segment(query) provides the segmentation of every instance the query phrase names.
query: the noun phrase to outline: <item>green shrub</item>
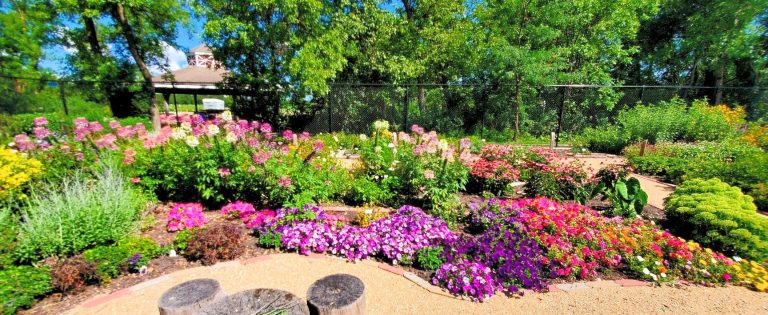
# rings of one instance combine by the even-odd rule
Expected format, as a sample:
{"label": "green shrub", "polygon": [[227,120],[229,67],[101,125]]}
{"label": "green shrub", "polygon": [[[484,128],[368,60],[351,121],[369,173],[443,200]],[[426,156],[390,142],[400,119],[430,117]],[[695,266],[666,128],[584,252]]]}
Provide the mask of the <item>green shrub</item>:
{"label": "green shrub", "polygon": [[416,266],[422,269],[429,271],[437,270],[441,265],[445,262],[441,255],[443,251],[443,247],[426,247],[418,250],[415,255],[416,259]]}
{"label": "green shrub", "polygon": [[754,199],[755,204],[760,211],[768,212],[768,183],[759,183],[751,186],[748,194]]}
{"label": "green shrub", "polygon": [[733,140],[728,140],[721,142],[676,143],[663,143],[648,146],[644,156],[639,156],[639,145],[633,145],[626,148],[624,153],[638,173],[660,176],[667,181],[678,184],[686,179],[697,178],[719,178],[728,183],[742,188],[748,192],[754,184],[768,182],[768,153],[743,141]]}
{"label": "green shrub", "polygon": [[145,204],[145,199],[142,194],[129,187],[128,180],[112,168],[106,166],[96,174],[94,181],[85,180],[82,175],[77,175],[62,182],[59,190],[51,186],[43,193],[37,194],[31,198],[29,207],[23,211],[23,219],[19,227],[18,244],[16,255],[20,261],[31,261],[50,256],[65,256],[93,246],[113,242],[123,237],[133,224]]}
{"label": "green shrub", "polygon": [[277,248],[281,247],[282,243],[281,240],[282,236],[280,233],[272,232],[268,232],[270,233],[263,234],[259,236],[259,244],[262,246],[269,248]]}
{"label": "green shrub", "polygon": [[6,266],[10,266],[13,262],[13,255],[16,245],[16,237],[18,221],[10,208],[0,208],[0,269]]}
{"label": "green shrub", "polygon": [[185,254],[188,246],[188,241],[191,236],[199,229],[186,229],[181,231],[177,233],[175,238],[173,242],[173,246],[176,251],[181,255]]}
{"label": "green shrub", "polygon": [[629,158],[629,161],[637,173],[648,175],[657,176],[661,177],[664,181],[676,184],[681,183],[685,174],[689,162],[683,158],[654,155],[649,155],[647,156],[639,156]]}
{"label": "green shrub", "polygon": [[[97,274],[102,282],[107,282],[125,272],[134,271],[143,264],[156,257],[161,254],[161,249],[151,238],[143,237],[127,237],[113,245],[105,246],[100,246],[84,251],[83,256],[86,261],[94,262],[98,265],[97,270]],[[134,259],[133,265],[129,263],[129,259]]]}
{"label": "green shrub", "polygon": [[674,230],[680,235],[694,240],[704,245],[723,252],[760,261],[768,259],[768,218],[757,213],[751,197],[744,195],[739,188],[731,186],[717,179],[704,180],[700,179],[693,179],[685,182],[677,188],[667,201],[665,206],[669,227]]}
{"label": "green shrub", "polygon": [[9,315],[15,313],[20,308],[25,308],[34,304],[37,297],[42,296],[51,291],[51,278],[47,269],[28,266],[15,266],[4,270],[0,270],[0,313]]}
{"label": "green shrub", "polygon": [[633,218],[639,215],[647,203],[647,193],[641,189],[640,183],[636,178],[628,177],[629,173],[627,169],[622,168],[608,167],[600,170],[596,175],[599,181],[595,190],[595,194],[599,193],[603,195],[603,200],[610,200],[612,205],[611,210],[607,214],[611,216],[620,216],[628,218]]}
{"label": "green shrub", "polygon": [[616,126],[609,126],[607,127],[598,129],[592,128],[588,128],[582,131],[581,135],[577,136],[576,144],[581,147],[587,149],[592,152],[597,152],[617,154],[621,152],[623,148],[629,144],[629,137],[624,130]]}
{"label": "green shrub", "polygon": [[645,106],[641,105],[620,112],[617,119],[617,125],[621,127],[630,141],[648,140],[652,143],[667,141],[717,141],[735,136],[737,132],[733,122],[716,107],[712,107],[704,100],[696,100],[689,107],[683,99],[676,98],[668,102],[663,101],[657,104]]}
{"label": "green shrub", "polygon": [[387,187],[386,182],[379,184],[365,176],[357,177],[352,184],[347,198],[350,203],[360,205],[382,205],[391,203],[391,201],[395,196],[394,192]]}

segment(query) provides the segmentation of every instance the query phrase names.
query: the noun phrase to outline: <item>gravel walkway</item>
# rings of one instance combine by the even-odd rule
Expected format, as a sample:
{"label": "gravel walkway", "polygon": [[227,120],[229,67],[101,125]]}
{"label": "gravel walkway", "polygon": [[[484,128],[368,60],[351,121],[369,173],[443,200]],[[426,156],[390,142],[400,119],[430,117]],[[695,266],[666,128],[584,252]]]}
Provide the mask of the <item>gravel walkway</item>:
{"label": "gravel walkway", "polygon": [[737,287],[714,288],[687,286],[681,288],[640,286],[634,287],[623,287],[615,285],[545,293],[531,293],[521,298],[514,298],[498,295],[483,303],[475,303],[430,292],[399,275],[380,269],[375,262],[367,261],[355,264],[320,255],[308,257],[294,254],[279,254],[254,258],[249,261],[234,261],[222,263],[211,267],[201,267],[179,271],[105,296],[95,297],[72,310],[68,314],[157,314],[157,302],[161,294],[172,286],[187,280],[198,278],[213,278],[220,282],[225,292],[232,293],[251,288],[276,288],[286,290],[304,298],[311,283],[324,276],[336,273],[347,273],[357,276],[364,282],[368,314],[605,314],[659,314],[663,313],[686,314],[768,314],[768,295]]}

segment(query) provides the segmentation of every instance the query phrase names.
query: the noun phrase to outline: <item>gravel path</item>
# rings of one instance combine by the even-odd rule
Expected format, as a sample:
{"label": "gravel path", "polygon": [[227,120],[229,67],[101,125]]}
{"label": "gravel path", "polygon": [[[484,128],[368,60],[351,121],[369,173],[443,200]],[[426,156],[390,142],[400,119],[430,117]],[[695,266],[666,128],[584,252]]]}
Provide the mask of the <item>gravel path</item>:
{"label": "gravel path", "polygon": [[532,293],[520,298],[514,298],[498,295],[483,303],[475,303],[432,293],[398,275],[379,269],[374,262],[368,261],[355,264],[331,258],[314,258],[292,254],[277,254],[245,265],[237,261],[228,262],[211,267],[201,267],[179,271],[157,280],[151,280],[131,289],[122,290],[105,297],[97,297],[69,312],[69,314],[157,314],[157,302],[161,294],[172,286],[187,280],[206,277],[218,280],[226,293],[233,293],[250,288],[276,288],[286,290],[304,298],[311,283],[327,275],[343,272],[357,276],[364,282],[368,314],[604,314],[660,314],[664,313],[683,314],[768,314],[768,294],[755,292],[739,287],[709,288],[704,287],[662,288],[646,287],[621,287],[591,288],[568,292]]}

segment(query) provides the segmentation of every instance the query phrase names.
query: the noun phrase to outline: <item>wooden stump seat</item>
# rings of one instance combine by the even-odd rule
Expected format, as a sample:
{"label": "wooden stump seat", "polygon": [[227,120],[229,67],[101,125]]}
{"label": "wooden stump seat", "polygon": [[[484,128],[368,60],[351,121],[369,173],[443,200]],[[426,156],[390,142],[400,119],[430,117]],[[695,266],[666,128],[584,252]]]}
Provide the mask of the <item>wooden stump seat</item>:
{"label": "wooden stump seat", "polygon": [[307,297],[309,307],[311,314],[328,315],[360,315],[365,314],[364,284],[359,278],[346,274],[335,274],[323,278],[313,283],[308,290]]}

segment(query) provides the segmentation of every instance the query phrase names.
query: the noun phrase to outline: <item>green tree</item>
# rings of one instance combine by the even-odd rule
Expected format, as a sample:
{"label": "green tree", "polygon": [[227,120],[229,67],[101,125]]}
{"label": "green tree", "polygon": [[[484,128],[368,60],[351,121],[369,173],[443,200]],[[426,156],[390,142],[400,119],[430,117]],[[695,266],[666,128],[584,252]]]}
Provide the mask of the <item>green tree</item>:
{"label": "green tree", "polygon": [[51,77],[50,73],[40,68],[40,64],[43,48],[51,43],[50,35],[52,28],[50,21],[54,18],[49,10],[40,4],[32,1],[13,0],[6,2],[0,2],[0,77],[0,94],[4,96],[0,100],[0,112],[17,112],[34,105],[35,95],[42,93],[45,88],[37,80],[13,79],[9,77],[20,77],[33,79]]}
{"label": "green tree", "polygon": [[[763,0],[740,0],[734,1],[714,0],[672,0],[664,3],[657,15],[643,24],[638,34],[641,51],[634,63],[637,65],[631,75],[639,83],[651,83],[681,85],[700,85],[720,87],[725,85],[752,86],[760,84],[761,73],[765,73],[768,54],[765,43],[768,26],[765,22],[768,17],[768,8]],[[716,103],[724,102],[721,88],[710,93],[698,94],[693,97],[707,96]]]}
{"label": "green tree", "polygon": [[[617,0],[607,1],[590,0],[580,1],[497,0],[480,2],[475,7],[474,13],[485,37],[487,51],[481,67],[487,70],[492,81],[503,84],[502,89],[510,89],[513,101],[514,138],[520,133],[521,117],[525,112],[524,105],[525,96],[536,92],[537,87],[544,84],[613,84],[621,81],[611,76],[611,70],[618,65],[630,62],[636,47],[630,45],[642,20],[650,17],[658,8],[658,0],[630,1]],[[610,107],[612,103],[608,97],[602,105]]]}
{"label": "green tree", "polygon": [[[71,60],[76,75],[84,78],[105,81],[104,88],[115,102],[134,91],[126,90],[124,84],[109,82],[115,80],[134,80],[138,76],[144,83],[140,89],[145,94],[149,104],[153,127],[158,130],[160,126],[158,109],[154,96],[154,88],[151,81],[150,66],[166,67],[163,52],[164,43],[172,46],[176,46],[177,28],[188,22],[188,14],[178,1],[144,0],[54,0],[52,9],[73,21],[77,21],[76,26],[69,29],[60,40],[66,45],[71,45],[77,48]],[[133,110],[113,106],[113,110],[124,115],[136,114]],[[128,108],[129,103],[121,105]]]}
{"label": "green tree", "polygon": [[315,0],[282,1],[256,0],[249,1],[247,5],[232,5],[230,1],[218,0],[201,0],[196,5],[196,10],[206,19],[203,36],[205,41],[211,46],[215,56],[232,74],[225,79],[224,86],[243,91],[247,94],[236,98],[233,109],[239,117],[268,121],[280,124],[286,124],[306,118],[312,111],[314,103],[328,91],[327,82],[343,69],[347,60],[344,56],[350,21],[334,2]]}

